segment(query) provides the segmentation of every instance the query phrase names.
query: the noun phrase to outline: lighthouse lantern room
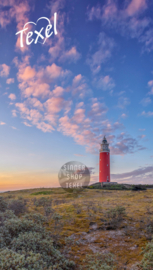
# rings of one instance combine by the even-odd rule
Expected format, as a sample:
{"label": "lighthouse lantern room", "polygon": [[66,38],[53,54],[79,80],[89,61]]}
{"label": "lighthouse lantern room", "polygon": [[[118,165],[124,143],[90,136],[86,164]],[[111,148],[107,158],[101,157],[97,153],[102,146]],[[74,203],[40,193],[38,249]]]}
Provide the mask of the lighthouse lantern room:
{"label": "lighthouse lantern room", "polygon": [[110,182],[110,152],[109,145],[105,137],[104,135],[104,137],[101,144],[101,148],[99,152],[100,152],[99,157],[99,183],[100,181],[102,185],[103,182]]}

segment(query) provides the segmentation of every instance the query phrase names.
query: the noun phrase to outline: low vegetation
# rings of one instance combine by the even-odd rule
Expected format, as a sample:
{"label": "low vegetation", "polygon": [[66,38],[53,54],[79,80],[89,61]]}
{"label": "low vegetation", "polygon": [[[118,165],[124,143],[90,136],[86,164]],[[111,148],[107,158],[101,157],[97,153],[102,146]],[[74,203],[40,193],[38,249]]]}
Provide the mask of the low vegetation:
{"label": "low vegetation", "polygon": [[[134,191],[145,190],[147,189],[147,185],[135,185],[119,184],[106,184],[104,182],[102,187],[101,184],[102,183],[98,183],[91,185],[86,188],[91,189],[95,189],[110,190],[132,190]],[[153,189],[153,186],[152,187]]]}
{"label": "low vegetation", "polygon": [[131,185],[130,189],[121,190],[114,190],[102,188],[89,188],[80,193],[76,192],[68,193],[61,189],[43,189],[8,192],[1,194],[0,199],[0,269],[5,270],[11,269],[16,270],[23,270],[27,269],[40,270],[108,270],[153,270],[153,189],[136,188]]}

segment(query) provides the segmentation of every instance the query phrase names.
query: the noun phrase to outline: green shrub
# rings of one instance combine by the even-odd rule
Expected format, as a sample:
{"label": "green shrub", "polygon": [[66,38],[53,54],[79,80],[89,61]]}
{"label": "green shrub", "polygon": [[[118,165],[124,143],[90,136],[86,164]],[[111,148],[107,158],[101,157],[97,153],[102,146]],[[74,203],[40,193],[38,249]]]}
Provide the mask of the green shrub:
{"label": "green shrub", "polygon": [[43,261],[42,256],[41,254],[36,254],[32,252],[32,251],[27,254],[20,254],[15,252],[7,248],[3,250],[0,250],[0,269],[5,270],[11,269],[15,270],[19,269],[20,270],[26,270],[26,269],[30,270],[34,269],[35,270],[44,270],[46,267],[46,263]]}
{"label": "green shrub", "polygon": [[49,195],[53,193],[53,191],[38,191],[40,192],[35,192],[30,195]]}
{"label": "green shrub", "polygon": [[142,262],[141,260],[140,268],[143,270],[152,270],[153,268],[153,241],[149,243],[148,243],[145,248],[144,248],[142,253],[144,254],[143,257]]}
{"label": "green shrub", "polygon": [[4,211],[6,212],[0,212],[0,225],[2,225],[5,220],[8,219],[16,218],[16,217],[13,211],[9,210]]}
{"label": "green shrub", "polygon": [[[73,270],[75,267],[75,263],[66,259],[61,253],[60,251],[56,249],[57,244],[53,240],[50,232],[47,232],[43,226],[43,224],[47,219],[41,215],[36,213],[32,214],[27,214],[21,219],[15,216],[13,212],[9,210],[4,211],[6,212],[0,212],[0,270],[6,270],[10,269],[15,270],[51,270],[55,269],[58,270]],[[61,217],[57,213],[54,217],[56,227],[58,227],[58,223]]]}
{"label": "green shrub", "polygon": [[146,190],[146,187],[139,185],[132,185],[132,191],[135,191]]}
{"label": "green shrub", "polygon": [[18,215],[23,214],[27,211],[26,200],[20,199],[18,200],[12,200],[9,204],[8,208],[13,211],[15,215],[20,216]]}
{"label": "green shrub", "polygon": [[3,197],[1,195],[0,198],[0,211],[3,212],[7,209],[7,204]]}
{"label": "green shrub", "polygon": [[85,266],[86,264],[86,269],[91,270],[111,270],[115,269],[114,266],[115,261],[114,256],[110,253],[106,254],[100,253],[96,253],[92,255],[87,255],[85,261],[84,259]]}
{"label": "green shrub", "polygon": [[50,198],[40,197],[42,198],[36,199],[36,197],[33,201],[35,206],[39,207],[43,206],[41,207],[50,206],[52,205],[52,199]]}
{"label": "green shrub", "polygon": [[24,215],[23,219],[24,218],[27,220],[32,220],[33,222],[37,224],[42,225],[46,222],[47,222],[47,218],[46,217],[39,213],[31,213]]}
{"label": "green shrub", "polygon": [[115,229],[119,226],[120,226],[121,221],[123,220],[126,215],[126,213],[125,208],[121,206],[117,206],[117,207],[109,209],[105,214],[106,219],[108,220],[107,225],[108,225],[107,228],[110,229]]}

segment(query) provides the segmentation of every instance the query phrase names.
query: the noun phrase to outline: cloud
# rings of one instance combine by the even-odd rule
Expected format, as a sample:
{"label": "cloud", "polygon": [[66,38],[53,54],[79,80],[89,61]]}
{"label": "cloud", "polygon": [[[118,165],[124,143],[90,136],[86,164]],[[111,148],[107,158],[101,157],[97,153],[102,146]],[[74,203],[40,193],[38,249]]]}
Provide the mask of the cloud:
{"label": "cloud", "polygon": [[123,119],[127,118],[127,116],[124,112],[121,116]]}
{"label": "cloud", "polygon": [[148,85],[151,90],[150,90],[149,94],[152,95],[153,95],[153,80],[152,80],[148,82]]}
{"label": "cloud", "polygon": [[8,96],[10,98],[8,99],[15,100],[16,99],[16,95],[12,93]]}
{"label": "cloud", "polygon": [[99,130],[95,129],[95,128],[98,124],[98,120],[101,121],[102,117],[102,115],[105,115],[106,111],[106,109],[103,104],[99,103],[97,99],[93,99],[92,102],[91,106],[91,110],[88,112],[85,111],[85,109],[79,107],[83,105],[79,103],[71,118],[67,115],[64,116],[59,119],[59,126],[58,130],[62,132],[64,135],[68,136],[73,137],[74,141],[78,144],[85,146],[87,151],[93,153],[98,146],[99,148],[99,142],[98,144],[99,138]]}
{"label": "cloud", "polygon": [[19,79],[21,80],[25,80],[25,81],[33,78],[36,74],[35,69],[30,67],[31,66],[27,66],[27,68],[26,66],[24,70],[22,74],[21,72],[19,75]]}
{"label": "cloud", "polygon": [[[21,30],[26,22],[28,22],[28,18],[30,9],[32,8],[32,4],[29,5],[28,1],[21,2],[20,0],[9,0],[7,1],[1,1],[0,18],[0,24],[2,28],[4,28],[14,20],[15,20],[16,24],[17,31]],[[16,47],[17,49],[23,52],[27,50],[29,48],[25,44],[23,48],[20,47],[20,38],[18,34],[18,36],[16,44]],[[25,34],[24,37],[25,39]]]}
{"label": "cloud", "polygon": [[[118,121],[113,122],[108,120],[106,115],[108,109],[104,101],[102,102],[95,98],[91,98],[92,92],[89,88],[86,78],[81,74],[77,74],[67,84],[68,80],[72,74],[69,70],[65,70],[57,64],[53,63],[49,65],[31,65],[29,54],[24,57],[22,57],[20,61],[17,57],[13,61],[18,70],[17,75],[18,85],[21,92],[21,102],[16,102],[12,111],[13,117],[20,116],[24,125],[29,126],[34,126],[44,132],[52,132],[56,130],[60,132],[64,135],[73,138],[75,143],[85,147],[86,151],[92,153],[97,154],[97,149],[99,149],[99,143],[102,138],[102,134],[106,134],[111,144],[111,153],[113,154],[122,155],[135,152],[143,149],[136,139],[122,134],[122,138],[121,138],[113,134],[124,131],[124,125]],[[105,88],[111,88],[113,82],[110,76],[103,77],[103,84]],[[121,100],[121,104],[127,105],[130,100],[126,99]]]}
{"label": "cloud", "polygon": [[66,61],[70,62],[74,62],[74,63],[78,61],[76,60],[79,60],[81,56],[82,55],[78,52],[77,51],[76,47],[74,45],[70,50],[66,51],[63,52],[60,58],[60,60],[65,62]]}
{"label": "cloud", "polygon": [[143,135],[140,136],[141,139],[145,138],[147,136],[143,134]]}
{"label": "cloud", "polygon": [[[25,125],[35,126],[40,129],[44,132],[52,132],[58,124],[59,113],[61,112],[68,113],[71,107],[72,101],[70,100],[66,100],[63,96],[66,91],[62,86],[55,85],[55,81],[63,79],[70,74],[69,71],[63,69],[55,64],[49,65],[45,67],[37,66],[31,67],[29,64],[29,57],[25,57],[23,62],[19,62],[17,58],[14,61],[18,69],[17,78],[19,82],[19,87],[21,91],[24,101],[15,104],[16,109],[12,111],[13,116],[16,116],[18,111],[23,120]],[[49,89],[54,86],[53,90]]]}
{"label": "cloud", "polygon": [[142,116],[151,117],[153,116],[153,112],[150,111],[148,112],[143,111],[141,114]]}
{"label": "cloud", "polygon": [[96,78],[95,77],[93,82],[97,85],[96,86],[102,90],[106,91],[108,90],[112,90],[115,86],[114,80],[108,75],[103,77],[102,75],[99,79]]}
{"label": "cloud", "polygon": [[149,30],[145,31],[145,33],[140,37],[139,41],[144,44],[143,49],[143,51],[151,52],[153,49],[153,30],[151,27]]}
{"label": "cloud", "polygon": [[14,78],[8,78],[6,82],[7,84],[11,84],[14,83]]}
{"label": "cloud", "polygon": [[97,74],[100,70],[102,65],[108,61],[112,55],[112,52],[115,46],[115,43],[113,39],[109,37],[103,32],[101,32],[98,37],[98,41],[97,44],[98,48],[95,53],[95,49],[94,48],[94,53],[90,53],[87,59],[87,63],[90,67],[93,73]]}
{"label": "cloud", "polygon": [[139,0],[123,1],[123,3],[122,4],[119,0],[113,1],[115,0],[106,0],[105,4],[101,5],[99,4],[95,6],[93,6],[90,10],[89,7],[87,13],[89,21],[90,20],[92,20],[96,19],[101,21],[102,22],[102,26],[105,27],[113,29],[117,32],[118,32],[123,36],[129,36],[132,38],[138,38],[139,43],[140,42],[147,43],[147,38],[144,38],[147,31],[148,25],[149,27],[151,23],[151,19],[146,17],[145,14],[146,9],[148,8],[148,4],[147,0]]}
{"label": "cloud", "polygon": [[72,62],[76,63],[81,57],[81,53],[78,52],[76,46],[72,46],[70,49],[66,50],[65,47],[65,42],[64,38],[61,33],[58,32],[58,34],[55,39],[56,41],[57,42],[53,41],[48,51],[50,56],[50,60],[53,61],[55,61],[57,58],[59,62],[66,62],[70,63]]}
{"label": "cloud", "polygon": [[6,125],[6,123],[1,121],[0,124],[1,125]]}
{"label": "cloud", "polygon": [[99,117],[101,118],[108,110],[108,109],[104,103],[97,102],[99,101],[95,98],[96,99],[92,99],[92,102],[91,109],[88,114],[92,120],[92,121],[96,121]]}
{"label": "cloud", "polygon": [[142,101],[140,103],[144,106],[148,106],[151,102],[152,104],[151,98],[149,97],[142,99]]}
{"label": "cloud", "polygon": [[147,148],[143,147],[139,144],[139,140],[132,137],[127,134],[123,133],[121,133],[118,137],[114,138],[112,138],[114,139],[109,141],[111,141],[111,145],[110,147],[112,156],[113,155],[124,155],[130,153],[134,153],[138,151],[146,149]]}
{"label": "cloud", "polygon": [[13,117],[17,117],[17,112],[14,108],[14,110],[12,110],[12,115]]}
{"label": "cloud", "polygon": [[132,0],[129,4],[126,9],[126,12],[128,16],[132,16],[138,13],[140,13],[146,9],[147,9],[147,1],[145,0]]}
{"label": "cloud", "polygon": [[26,121],[22,122],[27,126],[31,126],[32,125],[36,126],[36,127],[44,132],[51,132],[55,129],[50,124],[45,122],[44,120],[44,116],[36,109],[31,109],[27,107],[26,103],[16,103],[15,105],[16,107],[19,111],[21,115],[22,119],[28,120],[31,123],[29,123]]}
{"label": "cloud", "polygon": [[10,67],[5,64],[1,64],[0,67],[0,76],[3,77],[7,77],[9,75]]}
{"label": "cloud", "polygon": [[25,121],[24,120],[23,124],[29,127],[32,127],[32,125],[31,125]]}
{"label": "cloud", "polygon": [[147,167],[138,168],[138,169],[125,173],[117,174],[112,174],[111,177],[112,181],[116,181],[124,183],[143,184],[150,184],[152,183],[153,173],[153,166],[149,166]]}
{"label": "cloud", "polygon": [[146,130],[144,129],[139,129],[140,132],[141,130],[141,132]]}
{"label": "cloud", "polygon": [[64,98],[60,97],[53,97],[49,99],[44,103],[44,106],[50,114],[52,114],[60,112],[62,108],[63,109],[66,110],[68,113],[69,109],[70,105],[71,107],[71,101],[66,101]]}
{"label": "cloud", "polygon": [[86,155],[78,154],[73,154],[78,157],[84,156]]}
{"label": "cloud", "polygon": [[112,135],[118,130],[121,130],[125,127],[121,123],[117,122],[111,123],[106,117],[107,107],[102,103],[98,102],[98,100],[93,98],[91,101],[91,108],[88,112],[87,109],[81,108],[83,104],[76,106],[78,108],[74,112],[72,118],[67,115],[64,116],[59,119],[59,125],[58,130],[64,134],[64,135],[72,137],[76,143],[80,145],[85,146],[87,152],[89,152],[93,154],[97,154],[97,149],[99,149],[99,143],[102,138],[102,134],[107,135],[107,138],[110,143],[111,147],[111,154],[116,155],[124,155],[129,153],[133,153],[145,149],[139,143],[137,139],[131,137],[122,132],[119,136]]}
{"label": "cloud", "polygon": [[62,0],[58,1],[51,1],[51,2],[48,6],[49,11],[50,9],[51,15],[52,20],[53,18],[54,12],[57,12],[58,33],[52,40],[48,40],[45,45],[49,47],[48,51],[50,56],[50,61],[54,62],[56,60],[63,63],[64,62],[70,63],[72,62],[76,63],[81,57],[81,55],[77,50],[76,46],[74,44],[70,46],[67,46],[67,44],[65,40],[65,34],[66,34],[64,25],[65,21],[65,18],[68,19],[68,13],[67,15],[63,9],[63,8],[65,4],[65,1]]}
{"label": "cloud", "polygon": [[71,72],[67,70],[63,70],[60,66],[58,66],[54,63],[45,67],[39,66],[31,67],[29,64],[29,57],[25,57],[22,62],[18,62],[18,59],[14,59],[14,61],[18,69],[17,78],[19,82],[19,87],[21,90],[23,96],[28,98],[29,97],[33,96],[34,97],[39,97],[44,98],[49,97],[51,93],[50,88],[50,84],[58,80],[64,79],[69,76]]}
{"label": "cloud", "polygon": [[74,96],[78,96],[80,98],[84,98],[86,96],[91,95],[91,91],[87,83],[86,84],[86,80],[85,77],[80,74],[79,74],[75,76],[72,83],[72,93]]}
{"label": "cloud", "polygon": [[118,103],[117,107],[123,109],[130,104],[130,102],[129,98],[125,97],[121,97],[118,99]]}

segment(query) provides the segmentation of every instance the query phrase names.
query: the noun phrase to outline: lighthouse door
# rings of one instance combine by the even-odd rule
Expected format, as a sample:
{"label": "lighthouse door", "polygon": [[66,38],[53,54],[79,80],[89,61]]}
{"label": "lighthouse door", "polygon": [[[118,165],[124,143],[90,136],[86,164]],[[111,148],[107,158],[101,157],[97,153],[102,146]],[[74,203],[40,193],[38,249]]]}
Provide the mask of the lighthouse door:
{"label": "lighthouse door", "polygon": [[107,182],[109,182],[109,179],[107,175]]}

